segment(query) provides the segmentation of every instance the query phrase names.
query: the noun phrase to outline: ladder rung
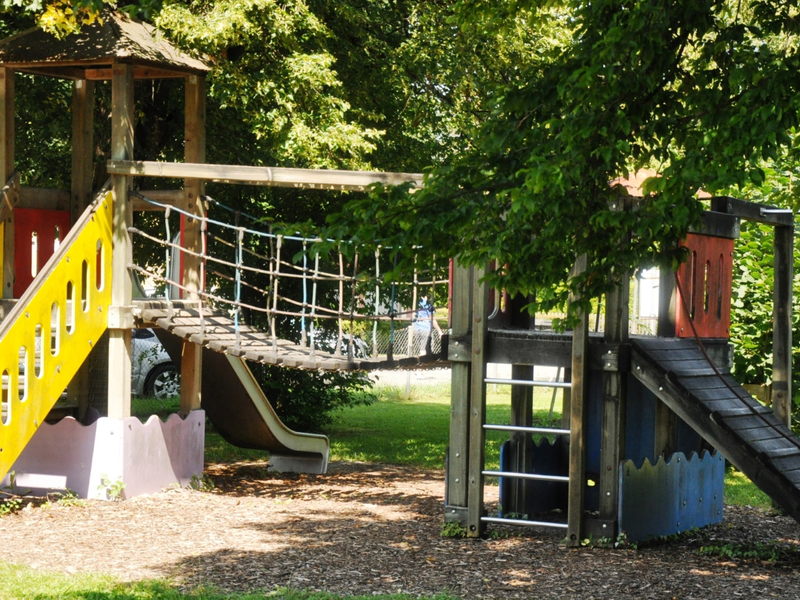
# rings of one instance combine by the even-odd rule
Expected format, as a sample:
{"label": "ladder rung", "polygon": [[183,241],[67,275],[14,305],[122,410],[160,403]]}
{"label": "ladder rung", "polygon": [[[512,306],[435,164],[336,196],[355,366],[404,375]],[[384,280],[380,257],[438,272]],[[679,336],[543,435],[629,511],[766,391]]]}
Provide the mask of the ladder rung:
{"label": "ladder rung", "polygon": [[515,385],[535,387],[566,388],[571,388],[571,383],[569,382],[527,380],[523,380],[499,378],[485,378],[484,382],[488,384],[500,384]]}
{"label": "ladder rung", "polygon": [[482,475],[494,477],[506,477],[516,479],[522,479],[559,482],[569,482],[570,478],[568,476],[546,475],[506,471],[482,471]]}
{"label": "ladder rung", "polygon": [[481,517],[482,522],[496,523],[516,525],[548,527],[565,529],[569,526],[565,523],[555,522],[538,521],[519,519],[513,519],[497,517]]}
{"label": "ladder rung", "polygon": [[488,424],[484,424],[483,428],[487,430],[508,431],[513,432],[534,433],[548,435],[570,435],[570,430],[566,429],[531,427],[506,425]]}

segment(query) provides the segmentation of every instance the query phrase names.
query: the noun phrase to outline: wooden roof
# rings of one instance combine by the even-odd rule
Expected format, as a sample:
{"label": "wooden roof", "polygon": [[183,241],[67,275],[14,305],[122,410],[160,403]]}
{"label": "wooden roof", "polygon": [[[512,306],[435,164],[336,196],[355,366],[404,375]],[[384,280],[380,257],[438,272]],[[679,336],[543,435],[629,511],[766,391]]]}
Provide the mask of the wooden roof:
{"label": "wooden roof", "polygon": [[110,67],[116,63],[131,64],[138,67],[136,76],[152,78],[184,76],[188,74],[203,74],[211,69],[205,60],[187,55],[161,36],[153,26],[133,20],[123,13],[107,10],[102,13],[102,24],[98,21],[63,39],[58,39],[37,27],[0,41],[0,66],[10,67],[21,71],[74,79],[110,79]]}

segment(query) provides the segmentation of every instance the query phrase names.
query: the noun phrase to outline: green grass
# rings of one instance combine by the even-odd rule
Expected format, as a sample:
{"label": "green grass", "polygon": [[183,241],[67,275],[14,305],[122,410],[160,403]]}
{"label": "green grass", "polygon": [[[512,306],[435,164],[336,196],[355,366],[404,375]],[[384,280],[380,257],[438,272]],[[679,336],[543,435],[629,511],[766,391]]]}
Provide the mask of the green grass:
{"label": "green grass", "polygon": [[[388,387],[377,387],[379,401],[372,405],[349,408],[338,414],[334,423],[326,432],[331,440],[331,456],[333,460],[407,464],[431,468],[443,468],[449,436],[450,408],[449,385],[413,387],[411,398],[405,398],[405,390]],[[504,386],[489,386],[487,397],[487,423],[508,424],[510,409],[509,388]],[[489,469],[498,469],[500,444],[508,437],[508,433],[489,431],[486,436],[486,464]],[[544,427],[548,418],[551,394],[544,390],[537,390],[534,403],[534,421]],[[552,425],[560,426],[560,413],[554,412]],[[555,404],[560,408],[560,400]]]}
{"label": "green grass", "polygon": [[734,505],[746,505],[768,509],[772,507],[772,502],[770,498],[753,484],[744,474],[732,467],[726,471],[724,499],[726,503]]}
{"label": "green grass", "polygon": [[[112,576],[93,574],[64,575],[0,562],[0,598],[5,600],[176,600],[263,600],[271,598],[277,600],[410,600],[410,596],[400,595],[340,596],[328,594],[281,589],[243,594],[228,594],[206,589],[183,592],[176,589],[167,580],[153,580],[131,583],[122,583]],[[454,600],[451,596],[437,595],[427,600]]]}

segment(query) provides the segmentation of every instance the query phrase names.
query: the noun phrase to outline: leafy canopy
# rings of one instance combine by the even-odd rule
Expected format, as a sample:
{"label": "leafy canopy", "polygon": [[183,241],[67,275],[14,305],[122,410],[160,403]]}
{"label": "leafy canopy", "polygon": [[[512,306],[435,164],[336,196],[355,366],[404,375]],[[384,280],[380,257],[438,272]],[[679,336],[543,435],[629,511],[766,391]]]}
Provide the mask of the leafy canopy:
{"label": "leafy canopy", "polygon": [[[457,257],[462,263],[480,265],[494,259],[501,267],[485,277],[491,285],[524,295],[538,292],[535,308],[549,309],[566,302],[571,289],[587,300],[604,292],[631,268],[654,263],[674,268],[681,257],[676,243],[699,217],[698,188],[712,192],[763,180],[762,163],[791,143],[786,131],[796,126],[800,76],[795,3],[766,0],[733,2],[684,0],[612,0],[549,2],[488,3],[481,0],[460,0],[450,21],[463,30],[477,29],[503,36],[513,29],[520,14],[526,17],[525,29],[541,36],[528,38],[527,60],[504,67],[485,93],[486,119],[466,133],[469,143],[463,153],[431,170],[424,189],[409,194],[404,190],[379,190],[369,198],[355,199],[330,222],[332,234],[345,236],[355,231],[359,242],[411,246],[419,243],[438,255]],[[661,177],[646,181],[647,201],[629,212],[619,211],[620,192],[608,185],[611,180],[643,165],[659,170]],[[587,254],[588,270],[571,280],[568,276],[576,256]]]}

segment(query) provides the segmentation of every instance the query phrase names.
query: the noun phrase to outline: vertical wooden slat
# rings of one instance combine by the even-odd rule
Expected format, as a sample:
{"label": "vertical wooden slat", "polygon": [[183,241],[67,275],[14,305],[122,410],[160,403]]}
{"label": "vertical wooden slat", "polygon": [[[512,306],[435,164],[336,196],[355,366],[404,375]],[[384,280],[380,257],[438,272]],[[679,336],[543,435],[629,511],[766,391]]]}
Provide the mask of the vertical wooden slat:
{"label": "vertical wooden slat", "polygon": [[[569,483],[568,498],[568,528],[567,545],[572,546],[580,546],[583,534],[584,490],[585,472],[585,412],[584,408],[588,362],[588,315],[582,311],[579,317],[579,323],[573,331],[572,374],[570,413]],[[584,255],[577,258],[574,273],[580,273],[586,269],[588,258]]]}
{"label": "vertical wooden slat", "polygon": [[[625,454],[625,418],[627,394],[627,383],[626,374],[617,369],[616,371],[603,370],[603,409],[601,440],[601,468],[599,478],[599,505],[600,519],[606,521],[616,521],[619,507],[619,468]],[[627,273],[622,275],[620,284],[606,295],[606,321],[604,338],[607,344],[615,344],[619,352],[619,344],[627,342],[629,335],[629,303],[630,279]],[[616,531],[607,531],[607,537],[616,536]],[[608,364],[619,364],[618,356],[614,361],[609,361]]]}
{"label": "vertical wooden slat", "polygon": [[[460,355],[452,357],[451,380],[450,437],[447,479],[448,497],[445,501],[452,511],[457,507],[467,507],[467,489],[469,442],[470,363],[469,356],[462,355],[469,350],[466,346],[455,346],[453,352]],[[455,266],[453,274],[452,305],[451,321],[453,338],[463,338],[469,334],[471,326],[472,288],[472,269]],[[458,512],[446,515],[448,519],[460,520]]]}
{"label": "vertical wooden slat", "polygon": [[[114,198],[113,207],[112,297],[111,304],[121,314],[132,305],[132,284],[127,265],[132,262],[132,245],[128,229],[132,223],[132,205],[127,195],[131,177],[114,175],[112,181]],[[111,156],[113,160],[133,160],[134,106],[134,87],[133,66],[115,63],[112,70],[112,143]],[[124,318],[121,327],[109,328],[108,417],[123,418],[130,416],[131,383],[131,335],[130,324]]]}
{"label": "vertical wooden slat", "polygon": [[487,327],[486,323],[489,287],[479,282],[485,270],[476,268],[473,278],[472,343],[472,354],[470,384],[469,460],[468,511],[468,536],[473,537],[481,536],[483,530],[481,519],[483,515],[483,493],[484,479],[482,473],[484,467],[485,449],[484,425],[485,421],[486,366],[485,347]]}
{"label": "vertical wooden slat", "polygon": [[[519,386],[511,385],[511,408],[510,425],[531,427],[533,423],[532,411],[533,397],[533,388],[529,386]],[[514,451],[514,464],[511,470],[518,472],[528,473],[532,472],[532,437],[531,433],[513,432],[510,437]],[[504,510],[522,514],[527,512],[528,494],[532,486],[529,480],[511,479],[513,493],[508,506],[504,506]],[[530,365],[512,364],[511,371],[511,379],[524,380],[534,380],[534,367]]]}
{"label": "vertical wooden slat", "polygon": [[[94,81],[77,80],[73,82],[72,105],[72,167],[70,208],[71,212],[71,222],[74,224],[92,200],[93,151]],[[78,405],[78,415],[80,420],[84,420],[89,404],[89,386],[90,378],[88,359],[81,367],[68,386],[67,394],[70,402]]]}
{"label": "vertical wooden slat", "polygon": [[[15,137],[14,116],[14,70],[0,66],[0,181],[4,186],[14,171],[14,141]],[[3,225],[4,230],[3,237],[3,298],[13,298],[13,286],[15,277],[14,260],[15,237],[14,232],[14,217],[13,212]]]}
{"label": "vertical wooden slat", "polygon": [[[185,89],[185,159],[187,163],[205,163],[206,132],[205,127],[205,77],[192,75],[186,78]],[[183,342],[181,365],[181,414],[185,415],[201,407],[202,369],[202,350],[198,345],[187,340]],[[187,299],[196,300],[200,298],[198,291],[202,290],[201,260],[187,253],[183,255],[183,284],[189,289],[184,293]],[[205,207],[202,198],[204,191],[204,181],[196,179],[186,179],[183,210],[201,217],[205,215]],[[187,217],[183,224],[183,246],[193,252],[201,253],[203,249],[201,222]]]}
{"label": "vertical wooden slat", "polygon": [[772,389],[773,409],[776,417],[791,428],[792,392],[791,388],[792,370],[792,315],[793,245],[794,228],[790,226],[776,226],[774,233],[774,281],[773,320],[774,324],[773,341],[773,378]]}

